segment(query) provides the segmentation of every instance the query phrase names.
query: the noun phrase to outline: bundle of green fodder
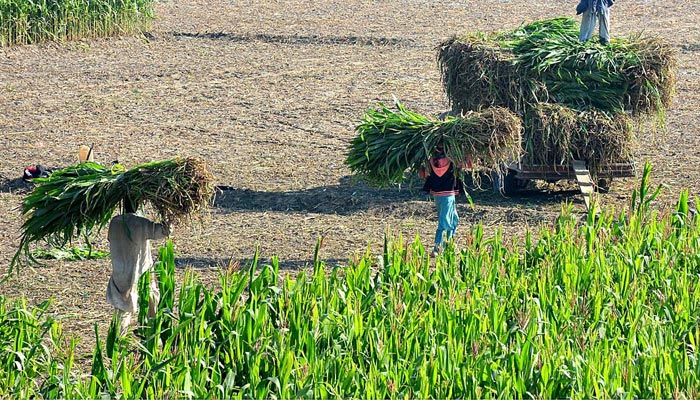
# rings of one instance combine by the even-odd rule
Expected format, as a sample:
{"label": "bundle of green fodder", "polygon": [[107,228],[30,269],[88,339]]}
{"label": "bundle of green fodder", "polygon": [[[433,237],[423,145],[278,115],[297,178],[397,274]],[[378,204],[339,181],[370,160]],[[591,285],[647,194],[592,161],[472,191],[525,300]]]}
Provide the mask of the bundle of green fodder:
{"label": "bundle of green fodder", "polygon": [[426,165],[427,161],[438,145],[443,145],[446,156],[455,161],[465,160],[468,155],[471,159],[475,170],[483,168],[496,170],[502,165],[518,156],[521,148],[521,121],[513,112],[501,107],[493,107],[477,112],[468,112],[457,117],[449,116],[441,121],[408,110],[397,101],[395,105],[398,111],[393,111],[381,102],[379,109],[368,109],[356,129],[358,135],[351,142],[345,163],[354,173],[363,175],[369,183],[378,186],[402,183],[406,177],[406,171],[416,171]]}
{"label": "bundle of green fodder", "polygon": [[675,54],[670,45],[658,39],[638,36],[627,39],[613,38],[607,46],[593,41],[580,43],[578,39],[579,30],[576,20],[569,18],[557,18],[529,24],[513,31],[484,34],[480,33],[462,37],[452,37],[438,46],[437,58],[445,91],[455,111],[475,110],[494,105],[504,106],[522,115],[539,102],[558,103],[577,110],[593,108],[609,113],[626,111],[635,116],[654,114],[662,119],[675,91]]}
{"label": "bundle of green fodder", "polygon": [[214,194],[213,177],[201,159],[192,157],[146,163],[127,170],[118,164],[111,167],[89,162],[71,166],[54,172],[47,178],[33,179],[37,186],[23,201],[22,210],[26,219],[22,226],[22,234],[20,244],[11,264],[11,269],[20,262],[33,260],[30,250],[30,244],[43,240],[53,247],[62,248],[80,235],[86,237],[94,231],[104,228],[109,222],[115,210],[127,198],[137,204],[148,204],[157,214],[160,220],[167,224],[179,221],[204,207]]}
{"label": "bundle of green fodder", "polygon": [[609,114],[593,109],[578,111],[560,104],[540,103],[533,107],[524,120],[525,132],[522,161],[529,165],[568,165],[574,158],[588,161],[589,170],[597,172],[600,165],[629,162],[634,146],[633,123],[626,113]]}

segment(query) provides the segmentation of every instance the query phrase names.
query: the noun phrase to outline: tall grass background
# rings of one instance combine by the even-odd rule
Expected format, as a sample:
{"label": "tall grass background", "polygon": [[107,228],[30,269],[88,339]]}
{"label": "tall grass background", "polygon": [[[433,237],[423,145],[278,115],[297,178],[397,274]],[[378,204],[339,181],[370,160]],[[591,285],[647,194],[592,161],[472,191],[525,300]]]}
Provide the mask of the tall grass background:
{"label": "tall grass background", "polygon": [[48,41],[69,41],[89,37],[100,37],[130,34],[147,29],[154,16],[153,8],[154,0],[0,0],[0,47],[36,43]]}
{"label": "tall grass background", "polygon": [[485,237],[481,226],[474,226],[432,263],[420,241],[386,237],[382,255],[367,253],[345,267],[329,267],[320,261],[318,244],[313,267],[294,276],[281,277],[276,258],[264,265],[255,258],[246,271],[220,271],[220,289],[209,289],[200,284],[192,271],[186,271],[182,286],[175,288],[173,244],[163,247],[153,272],[159,276],[162,299],[157,316],[146,321],[147,277],[141,287],[141,317],[132,334],[119,338],[114,322],[102,343],[99,334],[90,372],[75,368],[74,341],[64,338],[60,322],[47,316],[48,302],[31,307],[21,300],[0,299],[0,344],[2,351],[0,397],[90,398],[101,397],[154,398],[582,398],[634,397],[643,398],[697,398],[700,392],[698,355],[700,307],[700,222],[689,206],[687,192],[681,193],[675,209],[659,212],[653,206],[660,189],[650,184],[648,165],[630,203],[629,212],[615,214],[593,210],[583,220],[564,205],[558,220],[517,240],[499,235]]}

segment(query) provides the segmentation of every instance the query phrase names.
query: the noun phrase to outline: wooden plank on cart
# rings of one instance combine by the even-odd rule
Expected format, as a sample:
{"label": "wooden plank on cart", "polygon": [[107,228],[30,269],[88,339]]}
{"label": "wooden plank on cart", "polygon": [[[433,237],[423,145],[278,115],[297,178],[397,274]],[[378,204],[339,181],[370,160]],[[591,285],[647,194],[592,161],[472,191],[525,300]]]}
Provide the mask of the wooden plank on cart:
{"label": "wooden plank on cart", "polygon": [[593,193],[594,186],[589,172],[586,167],[585,163],[581,160],[573,160],[572,167],[574,170],[578,184],[583,195],[585,204],[587,210],[590,209],[591,197]]}

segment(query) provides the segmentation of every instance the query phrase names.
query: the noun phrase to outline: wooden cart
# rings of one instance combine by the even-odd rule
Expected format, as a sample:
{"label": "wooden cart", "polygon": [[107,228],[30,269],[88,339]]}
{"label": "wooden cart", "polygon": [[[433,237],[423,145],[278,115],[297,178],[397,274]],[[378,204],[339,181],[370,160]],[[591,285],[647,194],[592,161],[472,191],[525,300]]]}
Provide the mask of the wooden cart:
{"label": "wooden cart", "polygon": [[621,163],[604,166],[599,169],[594,182],[584,161],[575,159],[570,165],[551,166],[537,165],[526,165],[521,162],[514,162],[507,166],[501,179],[494,179],[494,189],[498,190],[507,196],[517,195],[518,190],[524,188],[530,180],[536,179],[551,182],[562,180],[576,180],[583,196],[587,208],[590,207],[592,193],[596,190],[603,192],[607,190],[613,178],[630,177],[635,177],[634,163]]}

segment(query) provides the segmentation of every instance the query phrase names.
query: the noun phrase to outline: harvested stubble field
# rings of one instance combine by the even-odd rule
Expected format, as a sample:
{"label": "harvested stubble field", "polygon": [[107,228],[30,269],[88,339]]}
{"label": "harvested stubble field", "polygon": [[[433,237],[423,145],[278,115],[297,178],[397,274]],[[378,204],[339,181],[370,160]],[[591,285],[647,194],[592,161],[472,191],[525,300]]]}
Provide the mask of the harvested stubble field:
{"label": "harvested stubble field", "polygon": [[[434,116],[448,108],[435,58],[435,46],[452,34],[509,29],[538,19],[574,14],[575,0],[557,0],[535,5],[526,0],[438,1],[269,1],[181,0],[159,3],[151,32],[143,36],[0,49],[0,214],[0,273],[4,276],[18,244],[21,217],[17,208],[28,190],[17,179],[27,165],[65,166],[75,161],[79,144],[94,144],[98,162],[117,160],[127,166],[180,155],[196,155],[206,159],[219,184],[231,188],[219,194],[210,213],[192,224],[177,227],[174,236],[181,276],[186,266],[196,267],[205,280],[216,282],[218,266],[245,265],[258,247],[263,260],[276,254],[290,272],[309,265],[317,238],[323,236],[322,256],[330,265],[343,264],[369,246],[379,251],[385,230],[411,238],[418,234],[428,246],[437,223],[433,202],[415,189],[375,189],[353,180],[342,161],[363,110],[396,97],[409,109]],[[679,51],[678,96],[667,116],[668,132],[664,135],[645,135],[637,155],[638,161],[650,160],[654,165],[653,178],[670,186],[657,205],[668,209],[682,188],[689,188],[692,198],[700,192],[700,113],[700,33],[696,30],[700,1],[619,1],[612,10],[612,35],[621,36],[640,31],[668,40]],[[26,268],[0,287],[0,293],[11,297],[26,296],[31,304],[54,297],[54,313],[65,316],[64,328],[84,339],[79,347],[89,353],[94,342],[92,326],[96,322],[105,333],[110,311],[103,294],[110,271],[108,260],[67,263],[50,262],[33,270]],[[488,234],[500,230],[519,237],[529,226],[553,223],[563,201],[571,201],[583,212],[583,205],[573,186],[547,186],[541,191],[509,200],[488,191],[473,191],[474,210],[460,200],[461,230],[482,221]],[[597,197],[604,207],[625,207],[635,180],[615,180],[610,193]],[[104,231],[96,242],[99,249],[108,248]]]}

